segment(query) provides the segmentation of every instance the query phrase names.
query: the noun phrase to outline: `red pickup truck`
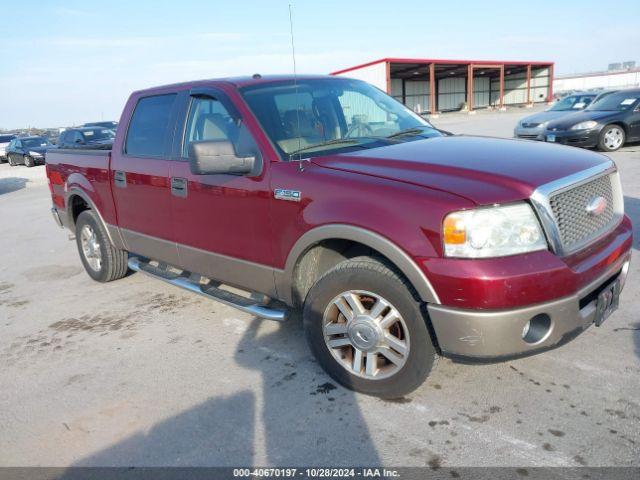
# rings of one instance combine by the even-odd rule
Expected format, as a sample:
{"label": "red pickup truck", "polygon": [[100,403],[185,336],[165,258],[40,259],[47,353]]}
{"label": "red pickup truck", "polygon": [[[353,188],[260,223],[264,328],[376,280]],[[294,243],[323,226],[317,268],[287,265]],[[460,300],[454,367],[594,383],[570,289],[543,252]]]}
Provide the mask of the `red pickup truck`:
{"label": "red pickup truck", "polygon": [[325,371],[345,386],[380,397],[399,397],[418,387],[427,376],[437,355],[475,361],[493,361],[536,353],[564,344],[593,324],[600,325],[616,307],[628,271],[633,230],[624,210],[620,179],[615,164],[604,155],[575,148],[524,141],[451,135],[438,129],[374,87],[357,80],[324,76],[270,77],[257,76],[185,83],[135,92],[127,102],[111,151],[54,150],[46,157],[55,221],[74,232],[82,262],[92,279],[105,282],[121,278],[131,268],[266,319],[283,321],[290,309],[301,308],[308,343]]}

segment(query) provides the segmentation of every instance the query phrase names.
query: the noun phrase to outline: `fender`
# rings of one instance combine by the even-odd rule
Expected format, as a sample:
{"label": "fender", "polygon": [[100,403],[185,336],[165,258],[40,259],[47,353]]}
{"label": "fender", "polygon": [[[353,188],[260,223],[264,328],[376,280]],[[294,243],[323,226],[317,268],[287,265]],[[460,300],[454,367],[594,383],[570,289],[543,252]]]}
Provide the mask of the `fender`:
{"label": "fender", "polygon": [[276,278],[279,296],[286,302],[290,304],[292,300],[292,285],[295,266],[303,254],[312,246],[323,240],[336,239],[351,240],[367,246],[379,252],[391,261],[407,278],[416,290],[423,301],[435,304],[441,303],[437,294],[430,281],[410,256],[405,253],[401,248],[383,236],[365,229],[345,224],[329,224],[312,229],[301,236],[294,245],[288,255],[281,279]]}
{"label": "fender", "polygon": [[78,196],[82,198],[98,216],[107,233],[110,242],[117,248],[122,249],[126,249],[126,245],[121,234],[119,227],[109,224],[105,222],[100,211],[96,206],[95,202],[92,200],[87,192],[78,186],[73,186],[67,190],[65,198],[67,221],[70,228],[75,228],[72,209],[70,208],[71,202],[73,196]]}

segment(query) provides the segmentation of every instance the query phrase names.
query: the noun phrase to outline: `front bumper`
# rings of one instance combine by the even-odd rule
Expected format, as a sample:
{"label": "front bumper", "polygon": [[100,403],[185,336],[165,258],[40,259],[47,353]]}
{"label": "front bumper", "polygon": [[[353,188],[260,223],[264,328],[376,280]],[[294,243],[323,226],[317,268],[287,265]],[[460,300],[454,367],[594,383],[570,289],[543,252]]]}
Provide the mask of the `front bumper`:
{"label": "front bumper", "polygon": [[[585,130],[580,130],[554,131],[546,130],[543,136],[543,140],[551,143],[556,143],[564,145],[580,147],[593,147],[597,146],[599,139],[600,127],[596,127],[595,129]],[[555,140],[552,142],[550,140],[550,136]]]}
{"label": "front bumper", "polygon": [[[428,312],[442,353],[446,356],[474,360],[498,360],[534,354],[562,345],[575,338],[592,324],[595,320],[597,291],[619,278],[622,289],[628,273],[630,252],[619,259],[597,279],[574,294],[560,299],[527,307],[503,310],[476,310],[452,308],[433,304],[428,305]],[[523,338],[523,328],[536,315],[548,315],[550,322],[548,328],[540,340],[534,343],[528,343]]]}
{"label": "front bumper", "polygon": [[526,128],[518,126],[514,130],[514,137],[520,139],[532,140],[543,141],[545,140],[544,133],[544,128],[540,127]]}

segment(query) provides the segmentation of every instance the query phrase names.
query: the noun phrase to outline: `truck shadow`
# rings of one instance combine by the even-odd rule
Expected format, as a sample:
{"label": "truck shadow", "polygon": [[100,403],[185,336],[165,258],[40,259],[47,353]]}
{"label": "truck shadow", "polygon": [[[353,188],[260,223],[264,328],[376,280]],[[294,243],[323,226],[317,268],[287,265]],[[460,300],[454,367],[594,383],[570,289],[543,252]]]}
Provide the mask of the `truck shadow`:
{"label": "truck shadow", "polygon": [[353,392],[332,384],[308,352],[300,322],[294,318],[274,329],[272,324],[256,319],[249,325],[239,343],[235,356],[238,363],[248,369],[261,372],[261,384],[228,396],[217,396],[157,424],[147,432],[139,432],[107,448],[81,460],[65,471],[60,478],[71,479],[81,472],[72,467],[137,466],[234,466],[271,465],[275,466],[328,465],[334,466],[377,465],[381,463]]}
{"label": "truck shadow", "polygon": [[26,187],[29,180],[25,178],[15,177],[10,177],[6,178],[0,178],[0,195],[20,190]]}
{"label": "truck shadow", "polygon": [[639,222],[640,218],[640,200],[634,197],[626,196],[625,194],[624,199],[625,213],[632,219],[633,229],[633,248],[640,251],[640,226]]}

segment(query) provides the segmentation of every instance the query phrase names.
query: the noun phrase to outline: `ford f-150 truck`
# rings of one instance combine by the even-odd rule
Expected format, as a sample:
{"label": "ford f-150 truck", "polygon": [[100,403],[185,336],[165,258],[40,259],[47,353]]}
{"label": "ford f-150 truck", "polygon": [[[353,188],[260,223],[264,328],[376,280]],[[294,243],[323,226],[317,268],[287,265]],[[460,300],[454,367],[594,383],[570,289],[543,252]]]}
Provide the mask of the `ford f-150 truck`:
{"label": "ford f-150 truck", "polygon": [[441,131],[375,87],[359,80],[318,76],[257,76],[185,83],[135,92],[127,102],[111,151],[53,149],[46,159],[55,221],[74,232],[82,263],[93,280],[106,282],[122,278],[130,268],[266,319],[282,321],[292,309],[301,309],[307,340],[320,365],[337,381],[355,390],[387,398],[403,396],[423,383],[439,354],[467,361],[495,361],[542,352],[570,341],[594,323],[597,327],[616,309],[629,266],[633,227],[624,212],[620,178],[615,164],[605,155],[573,148],[525,141],[450,135]]}

